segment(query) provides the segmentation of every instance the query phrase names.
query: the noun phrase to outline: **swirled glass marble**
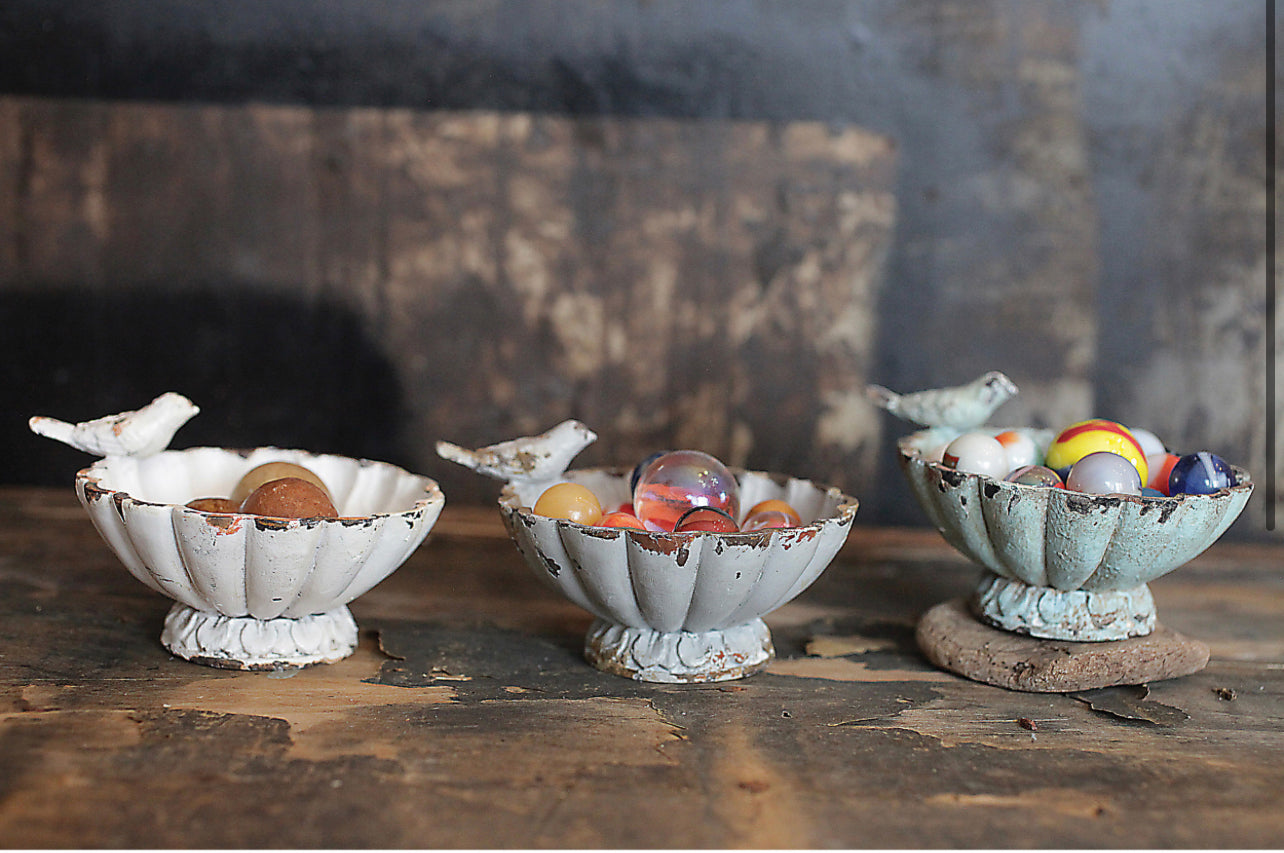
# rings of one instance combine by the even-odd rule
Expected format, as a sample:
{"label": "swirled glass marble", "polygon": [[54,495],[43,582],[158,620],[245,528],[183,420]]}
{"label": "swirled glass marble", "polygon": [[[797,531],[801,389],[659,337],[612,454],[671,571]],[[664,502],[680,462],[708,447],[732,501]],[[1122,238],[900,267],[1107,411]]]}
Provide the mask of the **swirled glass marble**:
{"label": "swirled glass marble", "polygon": [[692,507],[707,506],[722,510],[733,518],[739,515],[739,489],[734,475],[715,457],[697,450],[679,450],[666,453],[652,461],[640,475],[634,493],[634,509],[639,519],[651,530],[671,532],[679,518]]}
{"label": "swirled glass marble", "polygon": [[1169,479],[1169,495],[1190,494],[1210,494],[1236,485],[1235,475],[1230,466],[1220,457],[1205,450],[1180,457],[1173,467]]}
{"label": "swirled glass marble", "polygon": [[1066,478],[1072,466],[1089,453],[1108,451],[1123,457],[1134,465],[1143,484],[1148,480],[1148,467],[1144,452],[1140,444],[1127,427],[1116,422],[1103,419],[1091,419],[1074,424],[1062,430],[1048,448],[1045,464]]}

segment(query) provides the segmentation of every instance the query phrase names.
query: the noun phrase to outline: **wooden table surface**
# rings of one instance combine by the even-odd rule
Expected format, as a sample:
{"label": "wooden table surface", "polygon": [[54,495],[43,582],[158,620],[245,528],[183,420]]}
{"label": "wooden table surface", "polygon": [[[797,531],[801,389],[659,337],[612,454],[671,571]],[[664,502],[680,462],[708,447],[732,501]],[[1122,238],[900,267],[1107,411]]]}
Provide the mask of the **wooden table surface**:
{"label": "wooden table surface", "polygon": [[1279,847],[1284,839],[1284,547],[1220,542],[1187,567],[1152,584],[1162,623],[1210,645],[1213,659],[1204,671],[1186,678],[1077,696],[1010,692],[936,671],[915,649],[916,617],[939,601],[967,594],[977,572],[930,531],[857,528],[839,558],[810,590],[768,618],[779,655],[768,671],[742,681],[700,686],[645,685],[595,671],[580,656],[589,616],[537,584],[490,509],[448,507],[431,537],[396,574],[351,605],[363,635],[358,651],[342,663],[293,672],[243,673],[206,668],[171,657],[158,641],[168,602],[130,577],[98,537],[69,489],[6,488],[0,492],[0,833],[8,847],[940,847]]}

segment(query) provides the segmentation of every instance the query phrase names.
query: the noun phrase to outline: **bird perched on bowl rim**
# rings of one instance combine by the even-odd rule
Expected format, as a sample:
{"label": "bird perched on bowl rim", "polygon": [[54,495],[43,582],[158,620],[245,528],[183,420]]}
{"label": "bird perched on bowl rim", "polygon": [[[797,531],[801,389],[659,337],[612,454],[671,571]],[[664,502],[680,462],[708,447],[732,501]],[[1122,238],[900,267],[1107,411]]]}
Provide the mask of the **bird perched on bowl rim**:
{"label": "bird perched on bowl rim", "polygon": [[485,475],[505,481],[550,482],[558,480],[576,455],[596,439],[597,435],[584,424],[574,419],[565,421],[538,435],[516,438],[472,450],[444,441],[437,441],[436,448],[438,455]]}
{"label": "bird perched on bowl rim", "polygon": [[876,384],[867,385],[866,395],[876,405],[903,419],[928,427],[947,427],[963,430],[974,428],[984,423],[999,406],[1018,393],[1018,388],[1007,376],[998,371],[991,371],[965,385],[900,394]]}
{"label": "bird perched on bowl rim", "polygon": [[151,456],[165,449],[179,428],[201,410],[186,397],[174,392],[166,392],[142,408],[74,424],[50,417],[36,416],[29,419],[29,426],[33,432],[69,445],[85,452],[104,457],[117,456]]}

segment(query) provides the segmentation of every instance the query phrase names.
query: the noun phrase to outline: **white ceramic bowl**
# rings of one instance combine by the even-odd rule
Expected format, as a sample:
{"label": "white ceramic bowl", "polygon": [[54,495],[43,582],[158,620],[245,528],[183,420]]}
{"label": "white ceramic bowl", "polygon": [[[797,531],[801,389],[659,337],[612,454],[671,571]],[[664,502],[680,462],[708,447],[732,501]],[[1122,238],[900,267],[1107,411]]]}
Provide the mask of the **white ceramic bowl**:
{"label": "white ceramic bowl", "polygon": [[[358,630],[346,605],[395,571],[422,542],[444,507],[444,496],[434,481],[385,463],[268,447],[242,451],[206,447],[164,452],[145,457],[110,456],[77,473],[76,492],[100,534],[136,579],[176,602],[167,618],[161,641],[174,653],[189,660],[228,668],[261,669],[336,661],[355,650]],[[227,496],[244,473],[262,463],[279,460],[304,465],[324,480],[342,517],[331,519],[281,519],[238,514],[211,514],[183,506],[197,497]]]}
{"label": "white ceramic bowl", "polygon": [[[1002,628],[1041,637],[1075,640],[1110,640],[1150,633],[1155,623],[1154,603],[1146,584],[1188,562],[1213,544],[1240,514],[1254,489],[1247,472],[1237,468],[1238,485],[1213,494],[1155,498],[1114,495],[1090,495],[1068,490],[1019,485],[981,475],[961,472],[924,458],[961,431],[937,427],[914,433],[898,440],[900,463],[917,501],[946,540],[960,552],[992,573],[982,581],[972,607],[983,620]],[[1021,429],[1044,451],[1055,436],[1048,430]],[[1008,427],[982,427],[982,431],[995,435]]]}
{"label": "white ceramic bowl", "polygon": [[[769,631],[761,618],[799,595],[822,573],[847,539],[859,502],[836,489],[793,478],[736,470],[742,509],[768,499],[783,499],[801,513],[804,526],[744,533],[665,534],[625,529],[592,527],[537,515],[530,511],[546,484],[508,483],[500,495],[501,512],[512,538],[537,577],[597,618],[586,639],[586,657],[597,668],[643,681],[676,682],[717,681],[743,677],[765,666],[774,654]],[[629,501],[629,471],[602,468],[567,471],[562,478],[589,487],[608,510]]]}

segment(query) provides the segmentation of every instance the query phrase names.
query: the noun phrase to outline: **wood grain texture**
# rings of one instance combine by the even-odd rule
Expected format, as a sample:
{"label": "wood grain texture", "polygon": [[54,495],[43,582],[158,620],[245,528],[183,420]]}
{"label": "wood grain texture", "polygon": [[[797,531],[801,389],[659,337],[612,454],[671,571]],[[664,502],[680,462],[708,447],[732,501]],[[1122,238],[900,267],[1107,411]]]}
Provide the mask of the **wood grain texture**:
{"label": "wood grain texture", "polygon": [[157,641],[167,602],[133,580],[98,539],[68,490],[0,489],[0,755],[0,830],[13,846],[756,847],[1271,847],[1284,829],[1284,649],[1278,633],[1284,602],[1278,546],[1221,544],[1153,586],[1164,624],[1209,644],[1213,659],[1200,674],[1150,685],[1147,701],[1173,710],[1149,722],[1106,710],[1136,702],[1005,691],[935,670],[914,648],[914,623],[931,605],[966,593],[976,572],[932,532],[857,528],[834,565],[804,595],[769,617],[780,658],[764,673],[738,683],[684,687],[641,684],[596,672],[583,662],[580,647],[589,616],[546,591],[522,562],[493,511],[449,506],[429,541],[397,573],[352,605],[364,635],[359,652],[340,664],[288,674],[226,672],[171,659]]}
{"label": "wood grain texture", "polygon": [[[338,443],[365,428],[385,436],[369,443],[414,467],[437,474],[454,499],[490,497],[491,485],[439,462],[431,446],[440,437],[475,446],[538,431],[574,415],[602,436],[586,459],[624,464],[664,446],[696,446],[734,463],[868,487],[881,425],[862,397],[872,349],[871,319],[895,219],[895,149],[888,139],[861,130],[820,125],[568,118],[503,114],[50,102],[8,98],[1,103],[12,225],[0,265],[0,288],[15,315],[61,312],[70,322],[48,342],[68,384],[94,397],[146,374],[174,381],[226,424],[275,410],[281,431]],[[120,338],[147,341],[148,349],[133,354]],[[249,443],[282,443],[262,435]]]}

